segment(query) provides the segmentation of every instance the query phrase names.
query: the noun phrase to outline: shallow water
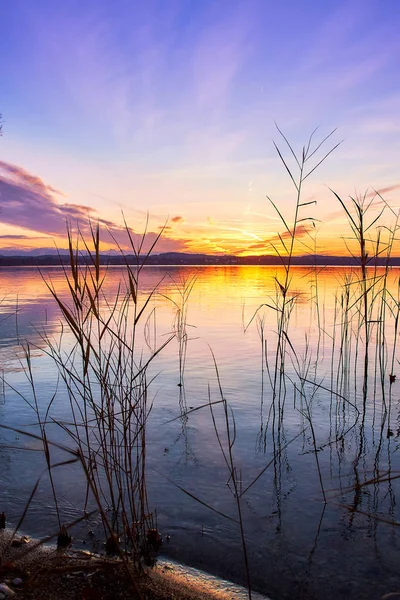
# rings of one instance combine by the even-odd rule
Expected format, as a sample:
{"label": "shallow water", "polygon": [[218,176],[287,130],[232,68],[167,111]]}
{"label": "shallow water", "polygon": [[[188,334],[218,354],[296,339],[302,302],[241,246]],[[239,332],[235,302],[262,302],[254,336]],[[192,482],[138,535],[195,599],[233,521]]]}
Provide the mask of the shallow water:
{"label": "shallow water", "polygon": [[[372,326],[368,389],[363,397],[362,365],[365,347],[357,315],[357,292],[349,303],[352,325],[347,331],[340,310],[339,290],[348,271],[342,268],[327,268],[319,274],[316,288],[314,274],[305,268],[294,267],[291,288],[295,298],[286,350],[286,392],[273,402],[269,374],[273,377],[274,349],[276,345],[275,276],[282,276],[282,270],[268,267],[150,267],[143,270],[142,285],[143,295],[158,285],[158,292],[148,305],[152,315],[139,345],[146,357],[150,352],[148,345],[162,344],[172,331],[183,283],[195,275],[196,281],[187,305],[187,343],[183,387],[179,387],[179,345],[174,338],[149,369],[149,403],[154,402],[148,422],[147,446],[149,502],[157,510],[159,529],[171,537],[161,551],[169,557],[242,584],[246,581],[238,526],[177,489],[177,484],[225,515],[236,518],[236,503],[208,407],[179,418],[182,410],[190,410],[220,399],[213,351],[224,396],[232,409],[237,433],[233,451],[239,487],[243,490],[260,474],[268,463],[272,464],[242,497],[243,520],[254,588],[274,598],[378,598],[384,593],[400,591],[398,526],[398,441],[400,429],[398,382],[390,384],[389,373],[396,373],[398,353],[393,348],[397,270],[390,274],[389,288],[393,296],[385,318],[387,354],[375,354],[377,326]],[[30,341],[32,371],[38,405],[43,412],[55,394],[50,415],[57,420],[69,419],[69,402],[51,358],[47,355],[44,334],[57,341],[61,328],[59,312],[40,274],[34,268],[1,269],[2,292],[0,358],[6,384],[0,391],[0,423],[20,429],[36,420],[30,404],[36,401],[27,377],[26,362],[21,344]],[[40,443],[9,430],[0,431],[0,510],[6,510],[10,524],[16,525],[32,489],[44,466]],[[59,469],[55,485],[65,523],[81,516],[86,489],[77,464]],[[29,534],[40,536],[57,529],[54,501],[44,474],[22,527]],[[62,269],[47,268],[41,274],[64,295],[66,291]],[[124,274],[119,267],[108,272],[105,291],[111,301]],[[48,427],[49,438],[65,443],[69,438],[55,424]],[[227,441],[221,406],[214,407],[223,446]],[[76,542],[89,544],[86,523],[75,530]],[[64,330],[63,347],[72,348],[72,337]],[[263,360],[261,337],[265,337],[268,368]],[[380,380],[381,364],[386,363],[385,379]],[[328,502],[323,502],[319,473]],[[262,303],[257,317],[250,321]]]}

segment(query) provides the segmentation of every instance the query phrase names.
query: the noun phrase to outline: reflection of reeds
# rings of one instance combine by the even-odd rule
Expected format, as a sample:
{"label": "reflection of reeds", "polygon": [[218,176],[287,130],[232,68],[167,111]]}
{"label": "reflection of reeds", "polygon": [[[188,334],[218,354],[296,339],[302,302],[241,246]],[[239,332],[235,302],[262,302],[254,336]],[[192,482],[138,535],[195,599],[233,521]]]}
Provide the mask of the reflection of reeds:
{"label": "reflection of reeds", "polygon": [[196,274],[190,277],[177,282],[174,281],[178,296],[179,297],[175,300],[170,295],[168,298],[175,308],[175,314],[172,329],[178,343],[179,369],[179,381],[178,385],[184,395],[184,375],[187,352],[187,345],[189,340],[188,331],[187,331],[190,326],[187,321],[189,299],[196,282]]}
{"label": "reflection of reeds", "polygon": [[183,456],[184,460],[193,459],[194,463],[197,461],[189,440],[187,423],[188,421],[187,412],[188,410],[186,400],[185,381],[184,377],[187,355],[187,349],[189,340],[188,327],[195,327],[187,322],[188,313],[189,299],[195,285],[197,278],[195,274],[189,277],[182,277],[180,280],[176,281],[171,277],[176,293],[168,296],[163,295],[172,305],[175,310],[172,326],[172,331],[178,344],[179,378],[178,386],[179,392],[179,404],[181,415],[181,432],[176,441],[181,437],[184,439],[184,449]]}
{"label": "reflection of reeds", "polygon": [[244,560],[249,600],[252,598],[251,588],[250,567],[244,528],[241,499],[243,495],[243,491],[241,478],[235,465],[233,450],[236,438],[236,425],[233,412],[230,408],[224,395],[216,361],[213,355],[220,398],[223,409],[224,431],[226,438],[226,446],[224,446],[217,424],[214,413],[214,409],[210,399],[209,405],[215,432],[221,452],[228,470],[229,476],[227,484],[235,500],[236,507]]}
{"label": "reflection of reeds", "polygon": [[4,405],[6,401],[6,387],[4,375],[4,370],[3,368],[0,372],[0,405]]}

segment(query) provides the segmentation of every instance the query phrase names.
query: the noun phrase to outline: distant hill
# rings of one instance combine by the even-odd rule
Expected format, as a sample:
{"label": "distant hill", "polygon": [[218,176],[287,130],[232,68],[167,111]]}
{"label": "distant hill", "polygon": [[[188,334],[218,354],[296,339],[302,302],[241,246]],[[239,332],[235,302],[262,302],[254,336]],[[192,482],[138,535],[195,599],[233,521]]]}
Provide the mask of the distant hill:
{"label": "distant hill", "polygon": [[[282,261],[278,256],[253,256],[241,257],[230,255],[215,255],[168,252],[159,254],[153,254],[146,259],[146,264],[151,265],[261,265],[279,266],[287,263],[287,259]],[[13,255],[10,250],[0,254],[0,266],[53,266],[69,264],[69,254],[67,250],[60,250],[60,254],[54,253],[54,249],[40,249]],[[293,256],[291,264],[295,266],[357,266],[359,263],[357,259],[351,257],[318,255]],[[135,265],[137,261],[135,256],[129,254],[124,257],[114,251],[101,254],[100,261],[102,265],[124,265],[126,260],[129,264]],[[386,264],[384,258],[379,258],[371,261],[371,266]],[[394,257],[390,259],[390,266],[400,266],[400,257]],[[87,255],[80,253],[80,260],[83,264],[87,259]],[[140,262],[144,262],[144,257],[140,257]]]}

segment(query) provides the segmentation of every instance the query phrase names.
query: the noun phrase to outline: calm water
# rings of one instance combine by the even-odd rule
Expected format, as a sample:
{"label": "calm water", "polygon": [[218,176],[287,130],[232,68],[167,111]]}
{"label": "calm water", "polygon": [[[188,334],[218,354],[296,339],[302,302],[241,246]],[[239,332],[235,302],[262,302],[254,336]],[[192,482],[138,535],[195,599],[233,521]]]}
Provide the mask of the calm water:
{"label": "calm water", "polygon": [[[275,279],[279,269],[264,267],[145,268],[141,286],[144,294],[160,284],[149,306],[152,315],[140,344],[145,356],[172,332],[175,316],[183,283],[197,276],[187,307],[187,349],[183,388],[179,387],[179,349],[177,339],[172,340],[151,367],[150,401],[154,402],[148,424],[147,446],[149,503],[157,509],[159,529],[172,537],[162,548],[165,555],[243,584],[245,579],[238,526],[191,499],[164,477],[165,476],[220,511],[236,518],[235,506],[225,466],[208,408],[189,413],[188,419],[177,418],[185,406],[190,410],[220,398],[212,352],[215,356],[224,396],[233,410],[237,434],[234,449],[234,461],[244,490],[271,460],[271,465],[243,496],[242,507],[254,588],[275,598],[378,598],[384,593],[400,591],[398,524],[400,415],[398,382],[390,383],[388,375],[399,368],[394,326],[397,291],[397,271],[390,274],[386,338],[387,353],[370,354],[368,392],[362,397],[362,359],[365,348],[359,329],[355,292],[348,304],[353,320],[348,330],[341,313],[339,289],[349,272],[339,267],[321,271],[316,288],[314,274],[305,268],[294,268],[291,290],[296,295],[287,347],[285,394],[273,405],[269,376],[273,370],[276,339]],[[41,276],[34,268],[0,270],[2,288],[0,358],[6,384],[0,392],[0,422],[11,427],[30,427],[34,420],[32,388],[28,380],[23,345],[30,341],[32,370],[38,402],[43,412],[54,396],[50,416],[66,420],[69,416],[69,403],[43,339],[44,334],[57,341],[61,331],[60,315]],[[0,430],[0,511],[5,509],[10,523],[15,525],[44,464],[39,444],[15,432]],[[65,523],[81,515],[86,490],[78,468],[61,468],[55,482]],[[46,535],[57,527],[52,497],[44,475],[22,528],[32,535]],[[105,291],[111,301],[125,272],[116,267],[109,271]],[[66,294],[63,271],[50,267],[41,272],[62,294]],[[77,543],[87,542],[88,524],[75,529]],[[65,433],[50,425],[49,437],[65,443]],[[323,502],[315,448],[327,503]],[[225,444],[223,424],[216,408],[217,423]],[[73,341],[66,332],[62,342],[67,349]],[[380,380],[381,364],[387,365],[385,379]],[[371,320],[373,347],[377,331]],[[254,313],[263,304],[270,304],[261,308],[247,329]],[[313,429],[309,427],[307,416],[312,417]]]}

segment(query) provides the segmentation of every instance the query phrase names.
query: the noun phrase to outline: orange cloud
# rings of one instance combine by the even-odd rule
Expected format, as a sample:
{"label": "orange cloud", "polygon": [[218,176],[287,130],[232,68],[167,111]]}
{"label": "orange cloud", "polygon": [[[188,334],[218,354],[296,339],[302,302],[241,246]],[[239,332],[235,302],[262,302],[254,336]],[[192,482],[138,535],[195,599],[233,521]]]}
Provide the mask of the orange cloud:
{"label": "orange cloud", "polygon": [[[306,224],[302,224],[297,226],[296,229],[296,233],[295,231],[296,238],[301,237],[302,237],[309,234],[314,228],[310,224]],[[291,239],[293,233],[286,230],[281,234],[281,238],[284,239]],[[271,239],[273,240],[270,241],[276,240],[276,241],[280,239],[278,235]]]}

